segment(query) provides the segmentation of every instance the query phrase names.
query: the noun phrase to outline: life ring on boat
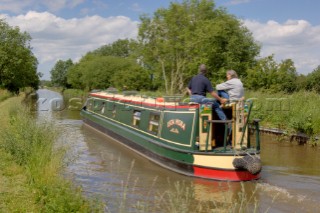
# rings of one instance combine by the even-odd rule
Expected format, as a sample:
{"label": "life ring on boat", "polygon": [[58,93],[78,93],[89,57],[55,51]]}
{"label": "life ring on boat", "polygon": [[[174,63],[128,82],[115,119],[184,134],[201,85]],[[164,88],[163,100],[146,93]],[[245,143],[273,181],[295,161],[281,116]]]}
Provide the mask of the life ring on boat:
{"label": "life ring on boat", "polygon": [[164,102],[164,98],[163,97],[159,97],[155,99],[157,100],[155,101],[160,102]]}
{"label": "life ring on boat", "polygon": [[242,158],[235,158],[233,161],[233,166],[238,169],[244,169],[248,171],[252,174],[255,175],[259,173],[260,173],[261,169],[262,169],[262,165],[261,161],[259,157],[250,155],[247,155]]}

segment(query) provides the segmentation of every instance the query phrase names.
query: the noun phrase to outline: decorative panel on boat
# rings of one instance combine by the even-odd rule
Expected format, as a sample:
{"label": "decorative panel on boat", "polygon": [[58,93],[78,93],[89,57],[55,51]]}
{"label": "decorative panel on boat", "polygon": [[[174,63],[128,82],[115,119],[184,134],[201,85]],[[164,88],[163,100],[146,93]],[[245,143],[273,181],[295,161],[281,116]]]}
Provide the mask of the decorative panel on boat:
{"label": "decorative panel on boat", "polygon": [[186,146],[192,146],[193,135],[195,118],[195,112],[179,112],[175,111],[175,112],[166,111],[163,116],[163,122],[161,132],[161,138],[166,140],[168,142],[179,145]]}

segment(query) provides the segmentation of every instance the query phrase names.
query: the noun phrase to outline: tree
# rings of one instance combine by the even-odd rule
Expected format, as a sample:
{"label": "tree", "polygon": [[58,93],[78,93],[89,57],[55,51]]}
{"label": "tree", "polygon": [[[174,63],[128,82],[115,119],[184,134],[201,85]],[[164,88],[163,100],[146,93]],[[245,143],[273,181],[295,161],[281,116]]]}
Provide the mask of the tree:
{"label": "tree", "polygon": [[22,33],[18,27],[13,28],[9,26],[6,22],[0,19],[0,86],[10,91],[18,94],[20,89],[28,86],[37,89],[39,85],[40,81],[39,77],[39,73],[37,73],[37,66],[38,62],[36,58],[33,54],[31,50],[30,43],[31,39],[30,35],[26,32]]}
{"label": "tree", "polygon": [[131,64],[128,68],[119,70],[113,74],[110,81],[111,85],[117,88],[120,88],[124,90],[149,90],[151,86],[152,82],[152,80],[147,70],[138,65],[139,64],[129,63]]}
{"label": "tree", "polygon": [[71,87],[89,90],[94,89],[105,89],[112,86],[121,89],[125,87],[128,89],[140,90],[141,89],[148,88],[150,84],[149,76],[146,71],[133,60],[126,58],[111,56],[98,56],[94,54],[90,53],[83,57],[80,62],[71,68],[68,73],[68,82],[73,86]]}
{"label": "tree", "polygon": [[318,93],[320,93],[320,64],[319,66],[306,76],[306,89],[310,91],[313,90],[317,92]]}
{"label": "tree", "polygon": [[256,65],[252,69],[248,69],[247,76],[244,80],[245,86],[250,89],[254,90],[263,89],[273,92],[283,91],[289,93],[294,92],[297,88],[296,82],[298,76],[293,61],[290,59],[283,60],[281,63],[277,63],[274,59],[274,55],[270,55],[257,61]]}
{"label": "tree", "polygon": [[296,83],[297,87],[297,91],[303,90],[307,90],[307,76],[303,74],[299,74],[297,77]]}
{"label": "tree", "polygon": [[234,16],[227,14],[224,9],[215,9],[215,5],[213,0],[184,0],[183,3],[171,3],[168,9],[161,8],[156,11],[153,18],[146,16],[142,16],[139,31],[138,41],[141,47],[140,51],[142,64],[150,68],[155,76],[162,76],[161,78],[164,82],[164,88],[167,93],[181,92],[192,75],[196,74],[199,64],[204,63],[208,66],[212,74],[208,77],[217,79],[225,75],[226,69],[235,69],[241,75],[245,75],[247,69],[253,65],[255,56],[259,53],[261,47],[255,43],[251,34]]}
{"label": "tree", "polygon": [[72,88],[84,90],[86,86],[82,79],[83,79],[83,75],[82,66],[81,60],[79,63],[74,64],[74,66],[70,67],[70,68],[67,73],[67,82]]}
{"label": "tree", "polygon": [[58,86],[62,86],[60,87],[66,88],[68,87],[67,78],[67,73],[71,66],[73,66],[73,63],[71,59],[69,59],[65,61],[61,60],[58,61],[50,72],[51,74],[51,80],[53,84],[53,85]]}
{"label": "tree", "polygon": [[122,57],[126,58],[129,57],[133,50],[131,49],[134,48],[135,41],[126,39],[119,39],[111,44],[105,45],[92,52],[94,54],[100,55],[103,56],[111,56]]}
{"label": "tree", "polygon": [[298,87],[297,82],[298,76],[294,63],[291,59],[285,59],[287,60],[282,60],[280,64],[279,63],[278,75],[278,79],[277,83],[279,86],[279,90],[277,91],[283,91],[289,93],[291,93],[297,90]]}

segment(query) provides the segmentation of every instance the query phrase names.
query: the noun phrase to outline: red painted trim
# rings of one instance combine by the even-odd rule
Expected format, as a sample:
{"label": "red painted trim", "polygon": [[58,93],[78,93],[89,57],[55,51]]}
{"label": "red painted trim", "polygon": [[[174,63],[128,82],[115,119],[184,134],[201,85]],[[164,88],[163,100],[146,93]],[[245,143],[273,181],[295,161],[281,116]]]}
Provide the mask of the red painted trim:
{"label": "red painted trim", "polygon": [[260,178],[260,174],[256,175],[253,175],[247,171],[239,170],[223,170],[211,169],[199,167],[194,166],[194,176],[199,177],[217,180],[234,181],[248,181],[258,179]]}
{"label": "red painted trim", "polygon": [[93,93],[89,95],[100,98],[108,99],[112,101],[118,101],[124,103],[132,104],[141,106],[152,107],[156,108],[157,107],[161,107],[173,109],[195,109],[199,108],[199,105],[186,105],[182,106],[176,105],[165,105],[165,102],[156,102],[156,99],[154,104],[152,103],[148,103],[141,101],[134,101],[130,99],[117,98],[113,96],[101,95]]}

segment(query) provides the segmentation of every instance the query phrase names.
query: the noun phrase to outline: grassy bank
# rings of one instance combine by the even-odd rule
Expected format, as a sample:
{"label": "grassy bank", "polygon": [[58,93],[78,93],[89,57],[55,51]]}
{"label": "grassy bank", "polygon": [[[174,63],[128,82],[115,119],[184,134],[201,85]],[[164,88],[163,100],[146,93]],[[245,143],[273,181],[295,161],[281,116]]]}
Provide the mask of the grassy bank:
{"label": "grassy bank", "polygon": [[58,134],[53,125],[49,123],[40,123],[36,121],[24,107],[20,107],[23,96],[10,98],[5,101],[0,102],[0,123],[1,127],[0,134],[0,179],[1,183],[0,188],[0,212],[100,212],[101,208],[93,202],[85,199],[82,194],[80,188],[76,188],[67,180],[60,175],[63,168],[63,160],[65,152],[65,148],[56,146],[55,141]]}
{"label": "grassy bank", "polygon": [[254,102],[255,106],[252,112],[251,118],[260,118],[262,126],[270,128],[277,128],[285,130],[289,133],[303,133],[311,137],[311,139],[320,134],[320,112],[317,107],[320,106],[320,95],[314,92],[309,92],[301,91],[289,95],[280,92],[275,94],[272,94],[260,92],[246,92],[246,98],[252,98]]}
{"label": "grassy bank", "polygon": [[11,94],[6,90],[1,90],[0,88],[0,102],[1,102],[12,96],[12,94]]}

